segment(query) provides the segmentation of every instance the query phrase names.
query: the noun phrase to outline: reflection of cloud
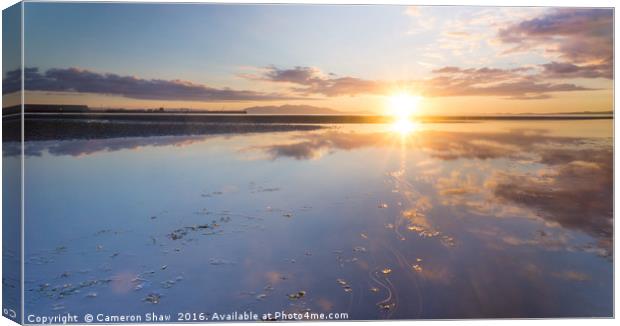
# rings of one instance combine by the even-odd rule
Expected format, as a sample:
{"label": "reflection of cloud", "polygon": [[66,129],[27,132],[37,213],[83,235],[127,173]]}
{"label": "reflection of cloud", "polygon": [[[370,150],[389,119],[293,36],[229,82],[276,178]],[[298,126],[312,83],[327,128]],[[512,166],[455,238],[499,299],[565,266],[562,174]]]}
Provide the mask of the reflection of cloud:
{"label": "reflection of cloud", "polygon": [[329,153],[336,149],[349,150],[373,145],[381,143],[386,138],[384,133],[374,133],[362,134],[353,132],[347,133],[336,131],[329,131],[321,134],[307,134],[303,136],[299,142],[272,145],[250,148],[250,150],[259,150],[263,151],[273,159],[284,157],[288,157],[300,160],[319,158],[326,153]]}
{"label": "reflection of cloud", "polygon": [[2,153],[3,157],[7,157],[21,155],[21,142],[13,141],[4,141],[2,145]]}
{"label": "reflection of cloud", "polygon": [[419,273],[420,276],[426,280],[436,283],[438,283],[446,285],[450,284],[453,280],[455,275],[453,271],[448,268],[444,266],[430,266],[424,265],[423,269]]}
{"label": "reflection of cloud", "polygon": [[133,150],[145,147],[150,147],[173,146],[180,147],[205,140],[207,136],[165,136],[161,137],[144,137],[122,138],[104,139],[82,140],[25,142],[25,154],[29,156],[41,156],[46,150],[49,154],[57,156],[61,155],[78,156],[89,155],[100,152],[110,152],[128,149]]}
{"label": "reflection of cloud", "polygon": [[[39,156],[46,152],[52,155],[66,155],[75,156],[88,155],[100,152],[109,152],[127,149],[137,149],[142,147],[183,146],[203,141],[209,137],[220,135],[236,135],[256,133],[271,133],[297,131],[310,131],[323,128],[316,125],[274,124],[184,123],[156,123],[139,121],[123,122],[92,121],[88,122],[78,120],[72,121],[46,120],[38,121],[29,119],[24,150],[27,156]],[[3,155],[12,156],[21,154],[20,142],[8,141],[4,144]]]}
{"label": "reflection of cloud", "polygon": [[[288,97],[277,94],[269,94],[244,90],[235,90],[228,88],[214,88],[199,84],[181,80],[144,79],[133,76],[122,76],[110,73],[100,73],[77,68],[57,69],[50,69],[43,73],[39,72],[37,67],[24,68],[24,89],[35,91],[56,91],[116,95],[136,99],[166,100],[181,101],[247,101],[287,99]],[[3,84],[8,85],[3,90],[4,94],[20,90],[18,70],[8,72],[3,80]]]}
{"label": "reflection of cloud", "polygon": [[[454,132],[430,130],[420,130],[406,142],[409,147],[426,153],[431,157],[445,161],[460,160],[468,160],[480,163],[487,160],[504,159],[541,164],[537,172],[525,172],[518,170],[504,169],[495,172],[475,164],[469,168],[478,168],[485,172],[477,177],[469,172],[465,173],[455,170],[448,176],[432,181],[443,205],[460,207],[476,214],[496,216],[518,216],[532,218],[542,218],[546,225],[583,231],[596,239],[598,247],[606,251],[610,248],[612,233],[613,151],[607,141],[594,141],[590,139],[549,135],[541,130],[516,129],[506,132],[489,133],[473,132]],[[302,135],[297,141],[254,148],[263,151],[273,158],[290,157],[300,160],[320,157],[323,153],[330,153],[336,150],[348,150],[374,146],[399,148],[402,144],[396,139],[391,139],[384,133],[365,133],[331,131]],[[505,236],[505,243],[519,244],[562,245],[547,239],[540,239],[530,243],[515,237]],[[406,218],[424,218],[414,210],[403,212]],[[466,168],[465,161],[460,167]],[[417,221],[420,225],[425,221]]]}
{"label": "reflection of cloud", "polygon": [[531,263],[526,263],[523,267],[521,272],[531,277],[540,277],[546,274],[550,275],[550,276],[568,281],[577,282],[589,281],[591,278],[590,276],[584,273],[577,271],[573,270],[551,271],[546,270],[542,268]]}
{"label": "reflection of cloud", "polygon": [[577,282],[587,281],[591,279],[592,278],[588,275],[584,273],[576,271],[570,270],[564,270],[564,271],[552,273],[552,276],[560,278],[569,281],[579,281]]}
{"label": "reflection of cloud", "polygon": [[539,231],[535,237],[531,238],[524,238],[518,237],[514,235],[503,234],[499,236],[503,242],[510,245],[517,246],[529,245],[547,249],[548,250],[560,250],[565,249],[570,245],[569,243],[570,239],[564,234],[557,232],[554,234],[550,234],[547,232]]}
{"label": "reflection of cloud", "polygon": [[[579,145],[584,141],[578,138],[551,136],[545,135],[544,131],[529,129],[515,129],[508,132],[492,133],[462,132],[453,132],[429,130],[417,131],[413,137],[407,141],[409,147],[416,147],[429,153],[431,157],[445,160],[468,159],[483,159],[506,158],[523,159],[531,157],[534,147],[545,145],[556,145],[560,143],[568,145]],[[265,151],[271,158],[289,157],[300,159],[308,159],[317,158],[336,149],[349,150],[373,146],[400,146],[400,138],[390,134],[381,132],[365,133],[333,131],[328,131],[321,133],[311,133],[300,136],[295,141],[281,144],[276,144],[252,148],[252,149]],[[546,151],[539,153],[549,155],[553,151]]]}
{"label": "reflection of cloud", "polygon": [[521,152],[519,147],[509,144],[504,144],[494,140],[479,139],[474,135],[463,134],[463,139],[458,133],[445,135],[445,137],[437,138],[429,137],[425,144],[424,148],[430,152],[432,157],[438,158],[444,160],[452,160],[464,158],[469,159],[490,159],[502,157],[513,158],[520,157],[525,154]]}
{"label": "reflection of cloud", "polygon": [[537,175],[529,173],[497,173],[489,183],[493,192],[498,199],[526,206],[539,212],[545,220],[559,223],[563,227],[578,229],[588,233],[597,238],[607,238],[612,236],[613,200],[612,194],[613,184],[612,150],[600,150],[608,156],[596,162],[587,161],[591,158],[585,156],[581,157],[582,161],[574,161],[550,167],[549,170]]}
{"label": "reflection of cloud", "polygon": [[533,154],[544,154],[536,148],[540,146],[548,146],[562,144],[574,146],[581,144],[585,141],[579,138],[551,136],[545,134],[543,130],[527,129],[514,129],[507,132],[487,133],[465,132],[424,131],[416,134],[416,145],[429,152],[432,157],[444,160],[469,159],[491,159],[500,158],[523,159],[531,158]]}
{"label": "reflection of cloud", "polygon": [[299,160],[304,160],[317,158],[322,156],[321,151],[323,146],[320,144],[298,143],[300,144],[287,144],[272,146],[266,150],[272,158],[281,157],[292,157]]}
{"label": "reflection of cloud", "polygon": [[479,184],[473,174],[469,174],[463,175],[458,171],[455,170],[450,173],[450,178],[438,178],[436,185],[438,190],[441,195],[459,195],[474,194],[480,192]]}

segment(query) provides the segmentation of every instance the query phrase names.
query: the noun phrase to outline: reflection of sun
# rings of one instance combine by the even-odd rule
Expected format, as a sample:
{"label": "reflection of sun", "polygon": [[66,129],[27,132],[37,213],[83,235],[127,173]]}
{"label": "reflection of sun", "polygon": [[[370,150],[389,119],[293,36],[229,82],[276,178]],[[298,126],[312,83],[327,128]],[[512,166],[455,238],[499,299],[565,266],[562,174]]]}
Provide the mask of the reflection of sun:
{"label": "reflection of sun", "polygon": [[418,125],[414,122],[406,118],[402,118],[404,119],[398,119],[392,123],[391,127],[392,131],[397,132],[404,135],[412,132],[416,130]]}
{"label": "reflection of sun", "polygon": [[390,96],[388,101],[389,103],[389,112],[395,119],[392,125],[393,130],[402,134],[406,134],[409,133],[415,129],[415,123],[410,120],[417,110],[421,97],[402,92],[391,96]]}

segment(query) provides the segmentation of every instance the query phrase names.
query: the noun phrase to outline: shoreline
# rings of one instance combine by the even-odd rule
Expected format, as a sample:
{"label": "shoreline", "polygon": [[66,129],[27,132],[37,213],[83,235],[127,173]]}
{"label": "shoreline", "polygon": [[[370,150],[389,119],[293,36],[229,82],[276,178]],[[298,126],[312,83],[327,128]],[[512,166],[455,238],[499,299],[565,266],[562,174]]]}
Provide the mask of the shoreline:
{"label": "shoreline", "polygon": [[[315,124],[364,123],[377,124],[394,122],[394,117],[377,115],[265,115],[197,113],[102,113],[88,112],[80,113],[70,112],[62,113],[24,112],[23,117],[27,120],[86,120],[119,121],[170,122],[187,122],[240,123],[288,123]],[[605,114],[595,114],[591,115],[579,114],[571,114],[569,115],[485,115],[457,116],[424,116],[412,117],[411,120],[422,122],[453,122],[466,121],[505,120],[588,120],[613,119],[613,115]],[[3,120],[18,119],[23,115],[16,113],[3,115]]]}

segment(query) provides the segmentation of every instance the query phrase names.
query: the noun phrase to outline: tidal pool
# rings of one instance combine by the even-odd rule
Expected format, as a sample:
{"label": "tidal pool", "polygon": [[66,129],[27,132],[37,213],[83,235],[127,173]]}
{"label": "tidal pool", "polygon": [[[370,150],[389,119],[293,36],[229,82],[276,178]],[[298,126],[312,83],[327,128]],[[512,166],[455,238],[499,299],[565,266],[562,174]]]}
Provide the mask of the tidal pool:
{"label": "tidal pool", "polygon": [[613,316],[613,297],[613,120],[577,120],[573,121],[483,121],[463,123],[420,123],[405,131],[396,131],[389,125],[326,125],[300,130],[293,128],[261,132],[27,141],[25,151],[25,314],[52,315],[59,313],[85,314],[176,313],[289,312],[348,312],[349,319],[516,318]]}

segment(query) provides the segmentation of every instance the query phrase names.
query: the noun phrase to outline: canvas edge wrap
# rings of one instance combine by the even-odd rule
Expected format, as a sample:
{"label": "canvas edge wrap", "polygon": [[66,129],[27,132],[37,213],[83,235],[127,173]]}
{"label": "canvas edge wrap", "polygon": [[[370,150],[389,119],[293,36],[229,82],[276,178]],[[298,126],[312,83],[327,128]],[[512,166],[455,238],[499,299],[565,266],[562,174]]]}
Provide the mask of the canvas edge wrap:
{"label": "canvas edge wrap", "polygon": [[3,75],[10,71],[15,73],[14,83],[3,83],[3,98],[12,93],[11,98],[19,98],[19,103],[4,103],[2,110],[2,120],[3,128],[2,137],[3,148],[2,169],[3,173],[2,212],[2,230],[3,234],[2,249],[2,278],[3,316],[18,323],[23,323],[23,223],[22,219],[23,205],[23,91],[23,3],[19,2],[2,11],[3,37]]}

